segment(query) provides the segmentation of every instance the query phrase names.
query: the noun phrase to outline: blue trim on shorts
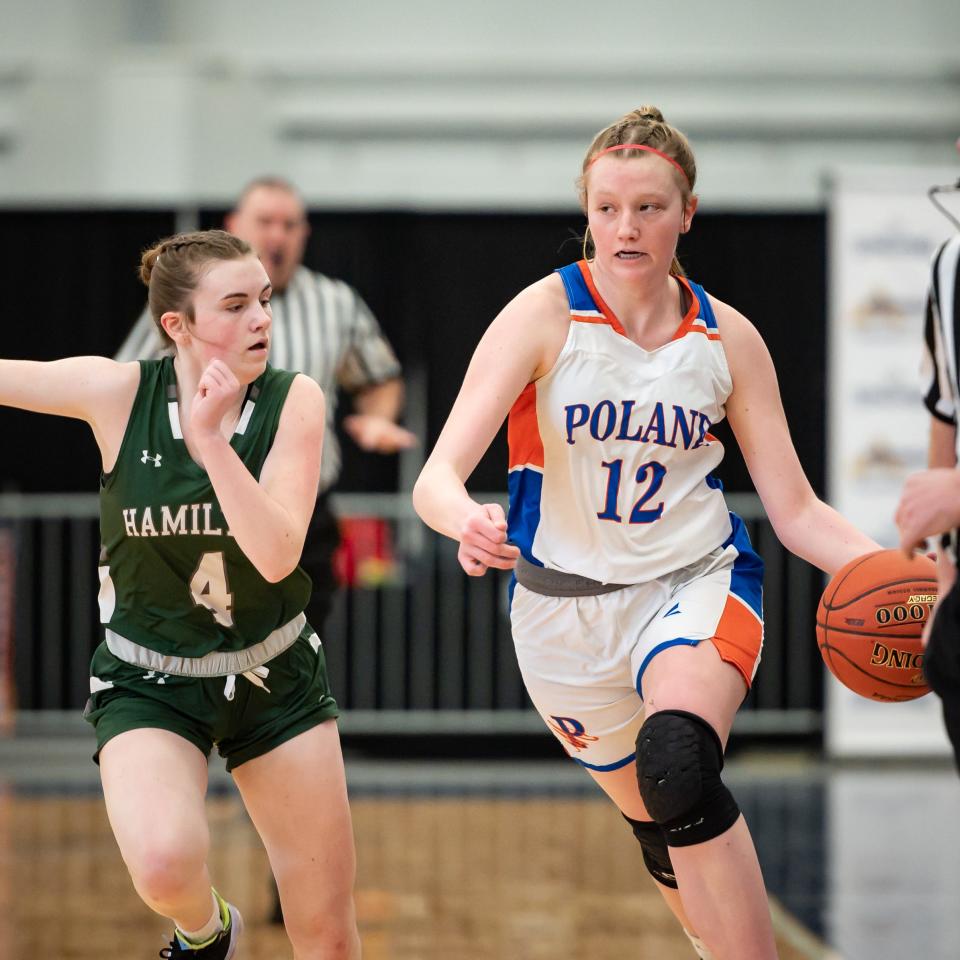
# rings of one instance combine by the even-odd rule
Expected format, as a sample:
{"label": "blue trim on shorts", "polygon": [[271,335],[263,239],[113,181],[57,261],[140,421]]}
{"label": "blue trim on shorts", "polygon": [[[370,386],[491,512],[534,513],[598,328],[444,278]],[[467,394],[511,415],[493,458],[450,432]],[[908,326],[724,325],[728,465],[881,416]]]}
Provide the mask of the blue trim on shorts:
{"label": "blue trim on shorts", "polygon": [[603,772],[610,772],[621,768],[635,760],[636,754],[635,752],[625,758],[610,764],[602,765],[592,764],[574,757],[570,757],[576,763],[588,769]]}
{"label": "blue trim on shorts", "polygon": [[731,512],[729,515],[732,527],[732,534],[722,545],[722,550],[732,545],[738,552],[732,568],[729,591],[745,602],[756,615],[763,620],[762,602],[764,563],[757,553],[753,550],[746,527],[740,517]]}
{"label": "blue trim on shorts", "polygon": [[695,646],[703,641],[687,638],[676,638],[664,642],[653,648],[647,655],[642,662],[637,674],[635,686],[638,694],[642,700],[643,698],[641,681],[645,670],[654,656],[658,653],[672,646],[683,645]]}

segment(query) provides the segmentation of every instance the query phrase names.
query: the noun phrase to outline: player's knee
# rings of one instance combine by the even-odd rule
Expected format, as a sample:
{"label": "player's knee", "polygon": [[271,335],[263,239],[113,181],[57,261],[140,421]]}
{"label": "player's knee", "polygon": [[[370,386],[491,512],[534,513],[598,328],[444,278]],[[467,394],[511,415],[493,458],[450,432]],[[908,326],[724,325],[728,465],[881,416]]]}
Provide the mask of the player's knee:
{"label": "player's knee", "polygon": [[352,897],[348,892],[343,895],[321,897],[318,901],[312,898],[308,901],[297,898],[296,902],[283,904],[284,925],[295,949],[296,956],[311,960],[315,958],[326,960],[348,960],[356,955],[358,939],[355,910]]}
{"label": "player's knee", "polygon": [[668,846],[688,846],[707,841],[722,834],[734,824],[740,812],[735,800],[719,776],[723,765],[722,745],[716,732],[706,721],[694,714],[678,710],[665,710],[654,714],[645,721],[638,733],[636,766],[640,793],[649,814],[662,827]]}
{"label": "player's knee", "polygon": [[135,858],[129,858],[127,865],[138,893],[149,904],[164,904],[168,902],[178,900],[183,890],[195,883],[197,875],[204,869],[204,856],[197,852],[182,848],[169,848],[158,845],[142,849]]}
{"label": "player's knee", "polygon": [[321,917],[317,916],[313,923],[298,928],[285,919],[286,930],[294,947],[296,956],[311,960],[351,960],[358,955],[358,937],[356,925],[342,922],[340,918]]}
{"label": "player's knee", "polygon": [[624,814],[624,818],[630,825],[636,838],[640,844],[644,863],[648,871],[658,883],[674,889],[678,887],[663,830],[657,823],[649,821],[637,821]]}

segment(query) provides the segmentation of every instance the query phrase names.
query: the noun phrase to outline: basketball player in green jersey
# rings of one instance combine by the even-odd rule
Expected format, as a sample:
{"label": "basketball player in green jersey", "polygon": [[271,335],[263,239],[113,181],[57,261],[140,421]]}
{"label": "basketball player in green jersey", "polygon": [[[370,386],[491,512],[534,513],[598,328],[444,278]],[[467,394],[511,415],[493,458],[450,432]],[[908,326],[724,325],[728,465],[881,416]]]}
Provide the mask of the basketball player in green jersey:
{"label": "basketball player in green jersey", "polygon": [[209,836],[204,807],[208,754],[215,743],[231,771],[275,871],[295,960],[352,960],[360,954],[352,894],[355,858],[339,738],[319,640],[302,616],[311,585],[298,563],[318,484],[324,417],[324,396],[314,380],[268,367],[270,280],[246,243],[218,230],[169,237],[143,255],[141,269],[154,319],[176,354],[163,360],[120,363],[100,357],[78,357],[47,363],[0,360],[0,404],[88,421],[102,453],[100,603],[106,638],[94,655],[87,718],[96,728],[100,769],[110,823],[137,892],[149,907],[175,922],[175,935],[161,957],[218,960],[234,957],[243,922],[238,911],[213,890],[207,867]]}

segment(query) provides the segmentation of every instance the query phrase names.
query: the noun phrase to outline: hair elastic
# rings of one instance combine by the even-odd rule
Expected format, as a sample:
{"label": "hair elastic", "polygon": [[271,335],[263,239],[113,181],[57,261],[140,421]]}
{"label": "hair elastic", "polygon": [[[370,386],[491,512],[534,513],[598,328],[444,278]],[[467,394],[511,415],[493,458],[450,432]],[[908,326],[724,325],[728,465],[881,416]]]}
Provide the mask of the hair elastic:
{"label": "hair elastic", "polygon": [[645,144],[618,144],[606,148],[598,152],[590,161],[587,166],[587,170],[603,155],[614,151],[631,150],[638,150],[650,152],[662,158],[671,164],[681,173],[688,185],[688,187],[692,187],[686,173],[680,164],[673,158],[661,151]]}

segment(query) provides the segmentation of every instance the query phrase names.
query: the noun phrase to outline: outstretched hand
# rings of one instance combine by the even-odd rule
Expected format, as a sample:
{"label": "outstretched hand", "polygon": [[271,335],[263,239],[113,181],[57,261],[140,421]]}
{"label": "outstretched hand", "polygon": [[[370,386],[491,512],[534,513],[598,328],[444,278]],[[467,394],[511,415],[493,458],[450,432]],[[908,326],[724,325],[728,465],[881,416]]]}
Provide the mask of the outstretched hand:
{"label": "outstretched hand", "polygon": [[466,518],[461,529],[458,559],[464,570],[471,576],[482,576],[489,567],[506,570],[513,569],[520,554],[519,548],[507,542],[507,523],[503,509],[498,503],[478,505]]}
{"label": "outstretched hand", "polygon": [[190,408],[190,427],[192,435],[200,440],[213,435],[219,434],[222,421],[232,405],[236,403],[240,385],[232,370],[221,360],[215,357],[208,365],[201,376]]}
{"label": "outstretched hand", "polygon": [[936,468],[913,474],[906,480],[895,515],[895,521],[900,532],[900,547],[909,558],[916,549],[923,549],[926,537],[938,535],[960,524],[960,471],[953,468]]}
{"label": "outstretched hand", "polygon": [[343,427],[359,447],[365,451],[390,454],[416,446],[417,436],[386,417],[372,414],[353,414],[344,418]]}

